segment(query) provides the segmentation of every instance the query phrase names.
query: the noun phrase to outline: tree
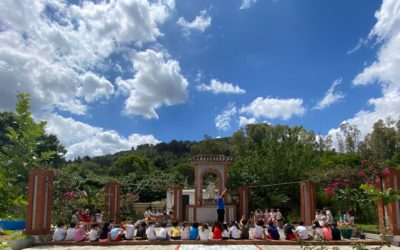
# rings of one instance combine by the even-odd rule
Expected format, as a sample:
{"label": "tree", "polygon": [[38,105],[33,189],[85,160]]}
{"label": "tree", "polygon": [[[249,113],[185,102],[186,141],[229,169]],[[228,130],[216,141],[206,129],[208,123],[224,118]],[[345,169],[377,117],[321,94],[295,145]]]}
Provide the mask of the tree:
{"label": "tree", "polygon": [[[23,201],[21,197],[24,195],[27,185],[28,173],[30,169],[47,166],[47,165],[50,160],[55,155],[55,151],[49,150],[40,151],[39,146],[44,144],[44,129],[46,122],[39,122],[38,124],[33,121],[30,111],[30,101],[29,94],[21,92],[17,94],[17,99],[15,120],[15,124],[6,127],[6,132],[5,136],[8,141],[2,145],[0,153],[0,173],[4,180],[3,184],[7,185],[6,189],[3,185],[3,194],[5,191],[10,199],[16,201]],[[7,204],[9,213],[16,212],[13,208],[15,204],[11,202]],[[6,209],[4,206],[0,209]],[[12,115],[8,115],[8,117],[12,117]]]}
{"label": "tree", "polygon": [[27,175],[29,170],[34,168],[41,167],[55,155],[55,151],[49,151],[51,150],[40,152],[39,150],[39,146],[44,144],[43,138],[46,122],[42,121],[37,124],[33,121],[30,111],[30,101],[29,94],[21,92],[17,94],[16,115],[17,128],[9,126],[6,128],[7,132],[6,136],[10,143],[2,147],[0,158],[0,164],[7,174],[13,176],[20,176],[25,182],[27,179]]}
{"label": "tree", "polygon": [[283,205],[289,202],[288,207],[298,203],[298,185],[287,185],[265,188],[261,185],[301,181],[308,178],[308,172],[312,169],[319,165],[319,161],[315,134],[311,131],[307,131],[301,127],[291,127],[283,125],[272,126],[265,123],[260,124],[250,124],[246,126],[244,130],[235,133],[234,146],[236,152],[235,159],[229,170],[229,185],[232,189],[241,186],[261,186],[252,188],[253,199],[256,207],[264,207],[273,203],[274,201],[276,206]]}
{"label": "tree", "polygon": [[357,152],[360,140],[359,135],[360,137],[360,131],[357,126],[357,125],[346,122],[340,125],[340,132],[336,134],[338,141],[339,147],[339,151],[342,152],[346,152],[351,154],[355,154]]}
{"label": "tree", "polygon": [[395,122],[388,118],[386,123],[382,120],[378,120],[373,126],[373,131],[365,137],[364,141],[364,145],[362,153],[368,159],[381,162],[392,159],[398,150],[397,146],[399,142],[397,137],[397,133],[394,123]]}
{"label": "tree", "polygon": [[181,176],[181,179],[185,186],[193,186],[194,183],[195,169],[193,165],[186,163],[180,163],[172,169],[178,176]]}
{"label": "tree", "polygon": [[139,172],[143,174],[149,173],[150,169],[150,167],[148,159],[134,154],[129,154],[131,155],[124,156],[119,158],[111,169],[110,174],[113,175],[120,175],[125,176],[133,172]]}

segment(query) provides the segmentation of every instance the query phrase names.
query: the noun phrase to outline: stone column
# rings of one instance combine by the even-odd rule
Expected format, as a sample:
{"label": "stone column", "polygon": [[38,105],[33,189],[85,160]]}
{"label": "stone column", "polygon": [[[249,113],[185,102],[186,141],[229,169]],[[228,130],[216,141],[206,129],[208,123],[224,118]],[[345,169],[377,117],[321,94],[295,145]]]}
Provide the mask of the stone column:
{"label": "stone column", "polygon": [[249,219],[250,212],[249,211],[249,205],[248,200],[249,188],[247,187],[240,187],[239,190],[239,212],[238,216],[241,218],[242,214],[243,215],[247,218],[245,219]]}
{"label": "stone column", "polygon": [[[383,233],[387,233],[395,235],[400,235],[400,201],[396,201],[385,206],[383,205],[382,201],[378,201],[378,213],[380,232]],[[390,169],[389,171],[389,175],[383,178],[382,186],[386,189],[391,188],[395,190],[399,190],[400,180],[400,170]],[[384,223],[383,218],[386,217],[386,224],[387,232],[384,227]]]}
{"label": "stone column", "polygon": [[106,204],[105,213],[108,219],[108,220],[112,220],[116,222],[117,223],[119,223],[120,217],[120,212],[121,200],[120,196],[121,188],[119,183],[115,182],[109,182],[105,184],[106,200]]}
{"label": "stone column", "polygon": [[52,205],[52,201],[53,183],[54,175],[53,171],[44,169],[36,169],[30,171],[29,175],[28,194],[28,205],[26,215],[26,229],[24,233],[28,235],[43,235],[51,233]]}
{"label": "stone column", "polygon": [[173,188],[173,198],[174,196],[173,212],[174,220],[176,220],[182,223],[183,213],[186,212],[186,208],[183,208],[182,201],[182,187],[181,187],[178,186]]}
{"label": "stone column", "polygon": [[305,225],[311,225],[313,220],[314,220],[314,215],[316,207],[316,191],[315,184],[311,181],[305,181],[300,183],[300,193],[301,213],[301,217]]}

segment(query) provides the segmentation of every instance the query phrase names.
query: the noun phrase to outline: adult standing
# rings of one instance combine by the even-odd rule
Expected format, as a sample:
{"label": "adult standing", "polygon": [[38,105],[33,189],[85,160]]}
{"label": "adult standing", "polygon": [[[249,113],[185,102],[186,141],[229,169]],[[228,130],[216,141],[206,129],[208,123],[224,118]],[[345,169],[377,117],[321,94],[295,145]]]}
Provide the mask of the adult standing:
{"label": "adult standing", "polygon": [[225,190],[221,193],[220,194],[217,200],[217,208],[218,222],[219,222],[223,223],[224,221],[225,212],[224,203],[224,196],[227,191],[226,187]]}

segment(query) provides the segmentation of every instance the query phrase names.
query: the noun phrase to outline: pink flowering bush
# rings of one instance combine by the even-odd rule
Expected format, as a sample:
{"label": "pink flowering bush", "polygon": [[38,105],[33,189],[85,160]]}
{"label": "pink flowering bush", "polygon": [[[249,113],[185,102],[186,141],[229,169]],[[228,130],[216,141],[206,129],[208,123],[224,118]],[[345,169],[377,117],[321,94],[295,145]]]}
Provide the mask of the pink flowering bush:
{"label": "pink flowering bush", "polygon": [[339,200],[344,205],[345,209],[349,209],[356,213],[369,204],[374,201],[371,197],[371,191],[369,193],[362,189],[363,185],[368,185],[369,188],[376,189],[381,189],[380,180],[389,174],[389,168],[384,164],[379,164],[366,160],[362,160],[360,165],[356,167],[345,167],[339,170],[333,170],[325,176],[326,186],[324,190],[325,194],[330,198]]}

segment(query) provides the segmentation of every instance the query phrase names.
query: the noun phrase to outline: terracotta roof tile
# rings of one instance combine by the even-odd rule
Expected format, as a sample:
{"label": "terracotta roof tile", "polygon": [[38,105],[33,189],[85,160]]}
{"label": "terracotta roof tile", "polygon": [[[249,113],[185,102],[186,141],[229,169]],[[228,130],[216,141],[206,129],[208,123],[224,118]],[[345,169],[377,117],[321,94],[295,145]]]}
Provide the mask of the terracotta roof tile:
{"label": "terracotta roof tile", "polygon": [[195,156],[189,160],[191,163],[196,162],[232,162],[232,158],[228,157],[224,155],[197,155]]}

